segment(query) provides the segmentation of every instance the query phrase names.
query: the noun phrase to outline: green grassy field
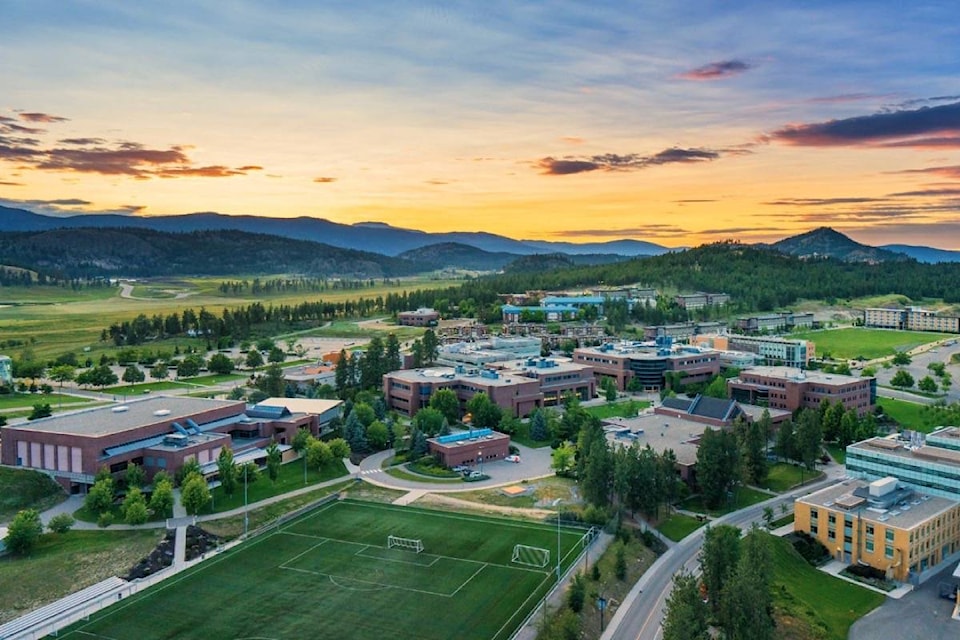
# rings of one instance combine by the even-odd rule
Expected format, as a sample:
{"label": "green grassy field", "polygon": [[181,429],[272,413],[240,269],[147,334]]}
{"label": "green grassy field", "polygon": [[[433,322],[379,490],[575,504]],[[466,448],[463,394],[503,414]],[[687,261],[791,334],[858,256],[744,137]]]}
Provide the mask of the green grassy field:
{"label": "green grassy field", "polygon": [[873,359],[892,355],[897,351],[905,351],[926,344],[950,337],[946,334],[861,328],[844,328],[840,329],[791,333],[790,338],[806,339],[815,343],[817,357],[829,356],[835,359]]}
{"label": "green grassy field", "polygon": [[841,464],[845,464],[845,449],[836,444],[826,444],[825,447],[830,455],[837,463]]}
{"label": "green grassy field", "polygon": [[892,398],[878,398],[877,402],[882,408],[884,413],[902,426],[902,428],[920,431],[928,434],[936,425],[936,413],[930,410],[926,405]]}
{"label": "green grassy field", "polygon": [[13,393],[15,394],[0,395],[0,410],[16,408],[30,408],[34,405],[40,403],[46,403],[54,407],[60,404],[73,404],[90,402],[91,400],[88,398],[56,393],[48,394],[29,394]]}
{"label": "green grassy field", "polygon": [[[884,602],[885,596],[831,576],[816,569],[803,560],[786,539],[770,536],[774,562],[773,587],[774,600],[778,615],[778,623],[783,623],[782,617],[790,618],[792,631],[799,631],[798,627],[805,627],[806,633],[794,633],[790,638],[821,638],[829,640],[843,640],[847,638],[849,628],[855,621]],[[781,633],[776,637],[788,637]]]}
{"label": "green grassy field", "polygon": [[692,496],[681,503],[681,508],[684,510],[705,514],[717,517],[748,506],[762,502],[773,497],[769,494],[753,488],[744,486],[740,486],[735,490],[734,497],[730,504],[723,508],[716,510],[709,510],[705,507],[699,494]]}
{"label": "green grassy field", "polygon": [[812,472],[795,465],[784,463],[777,463],[770,466],[767,477],[761,486],[766,489],[780,493],[788,490],[798,485],[802,482],[806,483],[821,478],[824,474],[818,471]]}
{"label": "green grassy field", "polygon": [[[541,569],[510,563],[515,543],[550,548],[557,545],[557,529],[544,525],[347,500],[329,504],[273,533],[254,540],[95,615],[59,634],[72,640],[92,637],[145,640],[193,637],[230,640],[255,637],[281,640],[297,638],[368,639],[469,639],[499,640],[508,638],[555,580],[551,564]],[[561,530],[561,548],[566,565],[580,551],[581,530]],[[423,553],[387,548],[388,534],[422,539]]]}
{"label": "green grassy field", "polygon": [[674,542],[678,542],[699,528],[707,524],[707,520],[698,520],[697,518],[683,514],[673,513],[661,522],[657,528],[662,534]]}
{"label": "green grassy field", "polygon": [[25,469],[14,469],[0,466],[0,522],[5,522],[11,519],[21,509],[34,508],[41,511],[49,508],[63,501],[67,496],[61,487],[47,475],[39,472]]}

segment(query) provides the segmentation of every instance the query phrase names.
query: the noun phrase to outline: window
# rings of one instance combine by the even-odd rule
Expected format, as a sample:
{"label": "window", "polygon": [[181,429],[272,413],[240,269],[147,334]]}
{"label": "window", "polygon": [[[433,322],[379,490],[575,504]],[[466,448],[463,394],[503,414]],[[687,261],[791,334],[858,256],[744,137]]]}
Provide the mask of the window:
{"label": "window", "polygon": [[894,533],[893,529],[888,528],[885,533],[885,539],[891,543],[894,539]]}
{"label": "window", "polygon": [[871,540],[867,540],[865,543],[865,548],[867,552],[873,552],[874,550],[874,542]]}
{"label": "window", "polygon": [[885,548],[885,557],[889,559],[892,559],[894,555],[894,551],[892,546],[890,545],[886,545]]}

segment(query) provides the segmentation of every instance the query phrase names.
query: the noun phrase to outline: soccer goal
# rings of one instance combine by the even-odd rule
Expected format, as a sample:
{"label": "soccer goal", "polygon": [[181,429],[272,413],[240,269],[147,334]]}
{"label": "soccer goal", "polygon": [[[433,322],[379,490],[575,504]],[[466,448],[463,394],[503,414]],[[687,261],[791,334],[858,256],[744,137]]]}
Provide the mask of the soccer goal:
{"label": "soccer goal", "polygon": [[511,562],[522,565],[540,568],[546,567],[550,561],[550,552],[546,549],[520,544],[514,546]]}
{"label": "soccer goal", "polygon": [[424,549],[422,539],[405,538],[388,534],[388,548],[399,548],[413,551],[420,554]]}

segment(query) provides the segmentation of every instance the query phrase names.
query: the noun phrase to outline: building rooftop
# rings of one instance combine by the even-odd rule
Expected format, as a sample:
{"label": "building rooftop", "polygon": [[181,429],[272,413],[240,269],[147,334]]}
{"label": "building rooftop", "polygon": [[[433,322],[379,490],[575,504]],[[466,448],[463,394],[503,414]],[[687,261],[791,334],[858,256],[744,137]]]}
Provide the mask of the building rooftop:
{"label": "building rooftop", "polygon": [[324,414],[343,405],[343,400],[275,397],[271,397],[260,402],[255,406],[260,407],[282,407],[288,409],[291,413],[310,414],[319,416]]}
{"label": "building rooftop", "polygon": [[161,422],[182,421],[200,412],[227,407],[233,408],[238,416],[244,413],[245,405],[242,401],[216,400],[178,396],[161,396],[133,400],[121,405],[104,406],[60,414],[27,423],[3,427],[7,429],[97,437],[121,433]]}
{"label": "building rooftop", "polygon": [[419,308],[412,311],[403,311],[398,315],[434,315],[439,313],[431,308]]}
{"label": "building rooftop", "polygon": [[872,506],[868,496],[870,483],[860,480],[848,480],[796,499],[813,507],[825,507],[848,512],[869,522],[873,522],[908,530],[922,524],[931,518],[957,505],[957,501],[941,497],[927,495],[915,491],[898,488],[897,502],[888,508]]}
{"label": "building rooftop", "polygon": [[476,445],[485,442],[492,442],[501,441],[505,439],[509,440],[511,436],[498,432],[494,431],[488,428],[482,429],[475,429],[464,431],[456,431],[446,435],[427,439],[437,446],[451,449],[466,445]]}
{"label": "building rooftop", "polygon": [[829,374],[813,370],[803,370],[791,367],[777,366],[756,366],[742,372],[742,375],[738,380],[743,383],[742,376],[746,375],[755,375],[773,379],[780,379],[798,382],[810,382],[832,386],[839,386],[870,379],[856,376],[851,376],[839,374]]}
{"label": "building rooftop", "polygon": [[432,368],[399,370],[387,374],[394,379],[409,382],[437,382],[445,379],[450,381],[459,380],[467,380],[479,384],[491,386],[507,386],[521,382],[534,382],[534,380],[525,376],[521,376],[513,372],[501,372],[479,369],[473,374],[469,370],[462,373],[457,373],[456,369],[449,367],[436,367]]}
{"label": "building rooftop", "polygon": [[901,458],[916,460],[929,463],[936,463],[954,467],[960,467],[960,451],[935,446],[923,445],[913,441],[908,442],[893,438],[884,438],[876,437],[871,439],[848,445],[848,449],[872,451]]}
{"label": "building rooftop", "polygon": [[646,413],[640,416],[631,418],[612,418],[603,420],[604,427],[608,434],[608,439],[615,443],[629,446],[635,442],[641,447],[648,445],[659,453],[671,448],[676,455],[678,464],[691,465],[695,464],[700,437],[709,426],[699,422],[651,413]]}

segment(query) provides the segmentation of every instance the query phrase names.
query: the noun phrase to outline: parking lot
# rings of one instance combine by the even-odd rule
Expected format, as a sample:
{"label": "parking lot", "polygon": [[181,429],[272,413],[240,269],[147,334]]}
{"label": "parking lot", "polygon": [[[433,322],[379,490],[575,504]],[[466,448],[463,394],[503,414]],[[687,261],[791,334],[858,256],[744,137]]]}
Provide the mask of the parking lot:
{"label": "parking lot", "polygon": [[888,598],[883,605],[855,623],[851,629],[849,636],[850,640],[875,640],[883,638],[895,638],[899,640],[955,640],[960,637],[960,621],[951,619],[954,605],[952,601],[939,597],[939,583],[943,581],[956,580],[951,577],[957,563],[950,563],[946,568],[919,588],[898,600]]}

